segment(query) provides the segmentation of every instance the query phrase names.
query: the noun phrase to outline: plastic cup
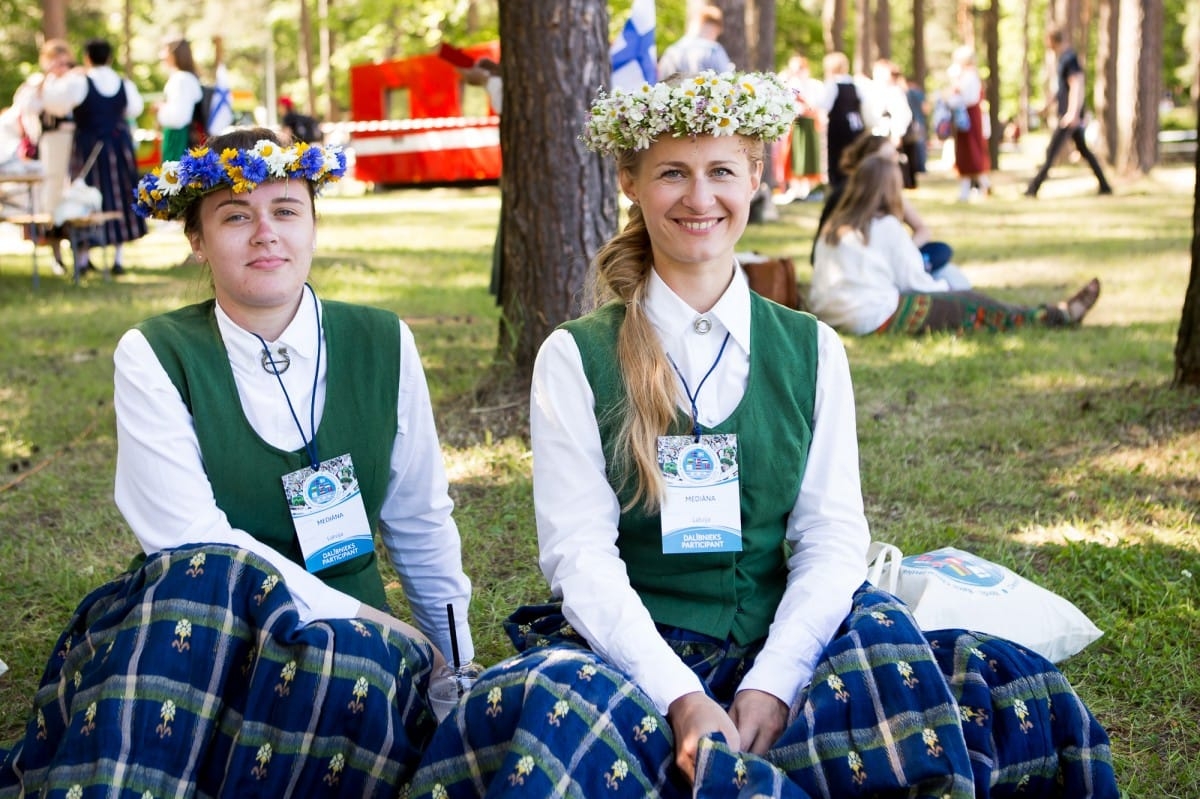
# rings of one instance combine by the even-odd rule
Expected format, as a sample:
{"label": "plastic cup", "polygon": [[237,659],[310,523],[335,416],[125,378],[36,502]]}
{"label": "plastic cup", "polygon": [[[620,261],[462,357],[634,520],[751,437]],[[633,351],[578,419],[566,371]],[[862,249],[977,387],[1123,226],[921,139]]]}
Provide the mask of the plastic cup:
{"label": "plastic cup", "polygon": [[473,685],[480,672],[480,668],[475,663],[467,663],[456,670],[448,665],[431,677],[428,692],[428,702],[439,722],[449,715]]}
{"label": "plastic cup", "polygon": [[431,677],[427,696],[429,705],[439,723],[446,718],[457,705],[460,698],[459,688],[452,671],[444,671]]}

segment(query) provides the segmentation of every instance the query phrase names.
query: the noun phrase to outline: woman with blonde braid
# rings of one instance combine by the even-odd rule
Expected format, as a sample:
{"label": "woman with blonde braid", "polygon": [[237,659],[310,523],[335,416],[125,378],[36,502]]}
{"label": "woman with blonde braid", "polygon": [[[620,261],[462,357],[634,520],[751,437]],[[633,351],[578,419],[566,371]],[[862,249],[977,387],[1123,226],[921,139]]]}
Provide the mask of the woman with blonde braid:
{"label": "woman with blonde braid", "polygon": [[[752,293],[733,256],[762,176],[765,143],[786,133],[793,112],[790,97],[773,76],[705,73],[595,100],[583,139],[594,150],[616,156],[621,190],[632,203],[627,226],[594,257],[598,307],[550,334],[536,358],[531,400],[534,500],[541,564],[553,601],[520,609],[507,620],[509,633],[521,654],[486,670],[435,735],[409,790],[408,797],[640,797],[961,795],[972,786],[971,761],[959,716],[933,650],[898,600],[864,584],[869,536],[860,489],[854,403],[846,354],[835,331],[811,317]],[[1070,689],[1042,683],[1041,664],[1020,673],[1049,697]],[[1099,754],[1103,732],[1085,726],[1070,743],[1089,742]],[[1056,787],[1056,775],[1037,767],[1030,788]],[[948,637],[937,648],[951,657],[961,653],[960,642]],[[1088,777],[1103,785],[1104,765],[1087,762]]]}

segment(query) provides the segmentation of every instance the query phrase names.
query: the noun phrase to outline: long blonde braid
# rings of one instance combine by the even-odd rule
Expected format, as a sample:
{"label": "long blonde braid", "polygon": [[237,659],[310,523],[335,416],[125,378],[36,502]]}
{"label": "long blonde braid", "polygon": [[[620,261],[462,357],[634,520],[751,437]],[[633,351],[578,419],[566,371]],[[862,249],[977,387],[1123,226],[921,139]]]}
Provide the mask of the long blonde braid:
{"label": "long blonde braid", "polygon": [[[598,305],[609,298],[616,298],[625,304],[626,314],[618,334],[617,359],[626,391],[626,406],[613,411],[622,415],[613,449],[616,460],[614,471],[628,481],[636,474],[635,492],[624,510],[639,506],[647,513],[656,512],[661,500],[663,485],[657,462],[657,437],[666,433],[677,412],[677,385],[675,375],[644,310],[643,302],[653,261],[650,240],[641,208],[635,204],[630,209],[626,227],[599,250],[594,261],[595,298]],[[617,158],[620,171],[636,169],[638,153],[628,152]]]}

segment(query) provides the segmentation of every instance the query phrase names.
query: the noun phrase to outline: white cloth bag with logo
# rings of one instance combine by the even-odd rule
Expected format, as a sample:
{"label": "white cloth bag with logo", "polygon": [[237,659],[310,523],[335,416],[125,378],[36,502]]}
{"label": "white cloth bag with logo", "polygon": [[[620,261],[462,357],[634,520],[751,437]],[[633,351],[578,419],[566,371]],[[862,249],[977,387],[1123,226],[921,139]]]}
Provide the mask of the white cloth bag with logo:
{"label": "white cloth bag with logo", "polygon": [[1061,662],[1099,638],[1104,633],[1071,602],[1000,565],[963,550],[949,547],[903,558],[899,549],[889,544],[874,542],[869,553],[868,580],[904,601],[923,630],[962,628],[1001,637],[1034,651],[1053,662]]}

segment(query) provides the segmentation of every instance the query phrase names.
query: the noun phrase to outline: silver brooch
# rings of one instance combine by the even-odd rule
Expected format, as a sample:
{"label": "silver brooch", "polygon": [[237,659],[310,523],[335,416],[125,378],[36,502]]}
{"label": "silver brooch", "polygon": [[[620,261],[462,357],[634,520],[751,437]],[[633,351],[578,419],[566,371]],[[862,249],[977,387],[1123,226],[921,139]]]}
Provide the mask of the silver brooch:
{"label": "silver brooch", "polygon": [[281,374],[287,371],[291,362],[286,346],[281,346],[278,350],[278,358],[273,357],[269,349],[264,349],[261,356],[261,361],[262,367],[269,375]]}
{"label": "silver brooch", "polygon": [[702,335],[708,333],[712,328],[712,323],[706,316],[698,316],[693,323],[693,328],[695,332]]}

